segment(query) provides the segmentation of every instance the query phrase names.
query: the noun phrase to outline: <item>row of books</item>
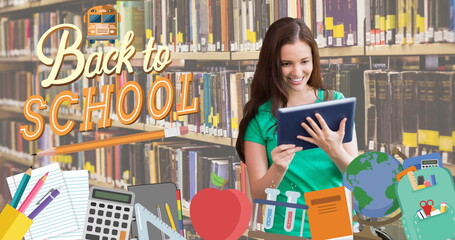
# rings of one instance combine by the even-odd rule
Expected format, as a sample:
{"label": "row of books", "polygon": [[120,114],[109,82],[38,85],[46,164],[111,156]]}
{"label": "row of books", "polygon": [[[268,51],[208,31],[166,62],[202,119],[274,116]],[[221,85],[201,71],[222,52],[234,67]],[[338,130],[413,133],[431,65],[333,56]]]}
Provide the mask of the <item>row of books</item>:
{"label": "row of books", "polygon": [[[119,38],[123,37],[127,31],[132,30],[136,36],[134,45],[138,51],[143,50],[149,38],[154,37],[158,46],[168,46],[173,52],[244,51],[259,50],[269,25],[280,18],[288,16],[303,19],[312,30],[319,47],[333,47],[352,46],[446,42],[455,42],[454,0],[441,0],[437,1],[423,0],[348,0],[344,1],[336,0],[199,0],[182,1],[169,0],[149,1],[117,1],[115,5],[123,20],[119,24]],[[30,17],[4,17],[0,19],[0,56],[33,56],[36,44],[45,31],[51,27],[61,23],[73,23],[85,33],[86,27],[82,20],[81,12],[58,11],[52,12],[39,12]],[[44,52],[49,55],[57,52],[61,31],[51,37],[45,44]],[[74,41],[73,33],[70,42]]]}
{"label": "row of books", "polygon": [[4,209],[3,208],[7,203],[11,202],[12,197],[10,193],[10,192],[6,178],[10,176],[24,172],[24,170],[27,168],[19,164],[12,162],[0,162],[0,208]]}
{"label": "row of books", "polygon": [[454,42],[455,19],[454,14],[455,1],[451,0],[432,1],[428,0],[411,0],[413,1],[401,0],[397,1],[391,0],[371,0],[366,2],[366,8],[368,13],[366,15],[366,45],[416,44],[424,43],[443,42]]}
{"label": "row of books", "polygon": [[[0,102],[4,104],[21,105],[27,96],[40,95],[48,102],[49,107],[57,95],[66,90],[70,91],[79,96],[79,105],[62,105],[59,113],[81,116],[86,104],[84,100],[82,88],[97,87],[97,95],[95,102],[101,101],[104,97],[101,91],[102,86],[114,83],[116,94],[128,81],[136,81],[142,88],[144,93],[142,97],[143,103],[142,111],[136,122],[154,125],[162,127],[187,126],[193,132],[222,137],[236,138],[238,134],[238,125],[243,116],[242,110],[244,105],[249,99],[249,88],[254,73],[230,71],[223,68],[211,68],[206,72],[169,72],[146,74],[139,69],[133,74],[129,74],[125,71],[118,75],[103,75],[92,79],[82,78],[69,85],[52,87],[47,89],[42,88],[40,84],[49,74],[50,68],[42,65],[38,65],[36,72],[10,72],[0,73],[0,82],[9,88],[2,88]],[[175,88],[174,99],[167,99],[168,95],[164,90],[160,89],[155,96],[157,108],[161,109],[169,100],[173,101],[171,113],[164,119],[158,120],[152,118],[148,110],[150,90],[153,83],[158,77],[164,77],[170,80]],[[187,105],[191,105],[194,97],[199,99],[198,112],[186,115],[177,116],[176,112],[183,103],[181,102],[182,84],[179,78],[184,74],[193,74],[193,79],[190,83],[188,100]],[[110,114],[112,119],[117,120],[117,105],[122,105],[126,113],[130,113],[138,107],[135,100],[137,96],[130,92],[121,104],[117,102],[117,95],[113,93]],[[73,70],[68,64],[61,68],[59,77],[69,76]],[[93,113],[94,119],[99,118],[101,112],[97,111]],[[13,78],[22,80],[20,81],[9,81]],[[44,113],[50,109],[39,111]]]}
{"label": "row of books", "polygon": [[[210,187],[220,187],[226,181],[223,187],[245,191],[245,175],[242,182],[242,167],[232,148],[213,144],[203,144],[175,139],[166,139],[166,141],[140,142],[109,147],[64,155],[39,157],[36,161],[41,167],[56,161],[60,163],[62,169],[87,169],[90,173],[90,178],[118,187],[124,188],[128,185],[134,185],[164,182],[174,182],[180,190],[185,200],[190,201],[197,191]],[[9,149],[9,151],[25,154],[29,154],[52,147],[66,145],[75,143],[101,140],[132,133],[130,131],[114,129],[75,133],[60,137],[50,131],[46,130],[40,139],[34,142],[23,140],[17,128],[22,126],[23,122],[12,120],[1,120],[0,125],[4,129],[11,129],[10,134],[4,134],[0,140],[1,149]],[[46,129],[50,129],[48,125]]]}
{"label": "row of books", "polygon": [[[82,16],[79,12],[61,11],[57,10],[53,12],[48,11],[44,12],[38,12],[27,18],[22,15],[10,18],[6,17],[0,18],[0,57],[15,56],[35,56],[36,47],[39,40],[48,29],[59,24],[68,23],[76,25],[84,33],[86,28],[82,23]],[[47,55],[56,55],[61,37],[62,31],[58,31],[52,35],[44,44],[43,52]],[[74,43],[76,37],[74,32],[71,32],[69,39],[70,44]]]}
{"label": "row of books", "polygon": [[365,97],[366,151],[375,151],[390,152],[394,146],[400,147],[408,157],[434,152],[441,152],[444,163],[455,163],[453,156],[455,132],[455,118],[454,111],[455,95],[453,91],[455,85],[454,72],[434,71],[405,71],[401,72],[395,71],[368,70],[364,72],[365,90]]}
{"label": "row of books", "polygon": [[24,5],[28,3],[38,2],[40,0],[0,0],[0,8],[3,8],[15,6],[19,6]]}

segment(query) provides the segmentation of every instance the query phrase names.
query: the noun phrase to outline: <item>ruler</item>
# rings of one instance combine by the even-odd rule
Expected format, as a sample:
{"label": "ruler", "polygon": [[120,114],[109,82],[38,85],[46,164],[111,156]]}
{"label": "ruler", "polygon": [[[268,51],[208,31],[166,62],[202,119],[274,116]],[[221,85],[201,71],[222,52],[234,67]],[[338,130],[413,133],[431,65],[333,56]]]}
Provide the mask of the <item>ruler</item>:
{"label": "ruler", "polygon": [[139,203],[135,203],[136,223],[137,221],[138,239],[143,240],[149,239],[149,235],[147,225],[148,221],[160,230],[166,235],[168,236],[170,240],[186,240],[184,237],[174,230],[155,215]]}

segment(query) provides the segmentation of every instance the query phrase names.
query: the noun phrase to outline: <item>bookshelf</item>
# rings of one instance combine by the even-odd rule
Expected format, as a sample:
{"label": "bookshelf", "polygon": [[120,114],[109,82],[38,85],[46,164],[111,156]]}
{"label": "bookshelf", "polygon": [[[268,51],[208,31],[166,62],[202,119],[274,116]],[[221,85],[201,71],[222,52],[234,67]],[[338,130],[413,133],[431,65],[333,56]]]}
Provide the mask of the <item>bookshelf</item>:
{"label": "bookshelf", "polygon": [[171,55],[171,59],[195,60],[216,60],[220,61],[224,60],[227,61],[231,60],[231,53],[229,52],[172,52]]}
{"label": "bookshelf", "polygon": [[0,8],[0,14],[11,14],[25,10],[30,11],[37,10],[35,9],[46,7],[52,7],[53,5],[69,3],[74,2],[78,2],[75,0],[41,0],[43,1],[31,2],[25,4],[13,6],[2,8]]}
{"label": "bookshelf", "polygon": [[365,56],[395,56],[418,55],[455,55],[455,44],[447,43],[435,43],[433,44],[424,44],[402,45],[380,46],[367,46],[365,50]]}
{"label": "bookshelf", "polygon": [[[229,138],[219,137],[197,133],[191,132],[185,135],[181,136],[179,138],[205,142],[219,144],[221,145],[235,147],[235,139]],[[129,125],[125,125],[118,121],[114,120],[112,122],[112,127],[116,127],[130,130],[145,131],[150,131],[161,130],[165,128],[146,124],[142,123],[136,123]],[[0,111],[11,114],[13,116],[20,117],[20,115],[23,115],[23,107],[20,108],[7,105],[0,105]],[[78,115],[69,114],[65,114],[59,113],[59,119],[64,120],[70,120],[78,122],[82,122],[82,116]],[[50,117],[48,112],[43,112],[41,114],[46,118]],[[92,121],[97,123],[98,119],[97,118],[93,118]]]}
{"label": "bookshelf", "polygon": [[30,157],[32,156],[26,157],[24,157],[21,153],[13,152],[8,153],[4,152],[0,152],[0,163],[3,162],[13,162],[21,165],[28,166],[32,165],[33,163],[33,159]]}
{"label": "bookshelf", "polygon": [[[321,58],[350,57],[390,56],[411,56],[434,55],[455,55],[455,44],[447,43],[434,43],[432,44],[395,45],[377,46],[361,46],[332,48],[319,48],[319,53]],[[259,58],[259,51],[246,51],[244,52],[171,52],[171,58],[174,62],[181,60],[216,61],[256,60]],[[0,64],[13,62],[22,63],[37,63],[41,61],[36,57],[24,56],[19,56],[17,57],[0,57]],[[142,53],[137,53],[131,61],[133,66],[142,66],[143,57]],[[68,61],[74,61],[76,60],[74,56],[68,56],[63,60]]]}

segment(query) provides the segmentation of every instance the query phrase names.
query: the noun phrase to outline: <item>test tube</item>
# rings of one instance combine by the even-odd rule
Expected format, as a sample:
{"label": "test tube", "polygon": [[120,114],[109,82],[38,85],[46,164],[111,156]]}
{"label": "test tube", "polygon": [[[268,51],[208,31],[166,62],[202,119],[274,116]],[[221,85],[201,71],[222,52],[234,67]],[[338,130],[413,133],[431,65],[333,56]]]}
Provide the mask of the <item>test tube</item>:
{"label": "test tube", "polygon": [[[273,223],[275,211],[275,205],[266,205],[265,209],[264,228],[266,229],[270,229],[273,227]],[[280,192],[278,189],[270,188],[266,188],[265,191],[267,195],[267,200],[272,201],[276,201],[277,196],[281,193]]]}
{"label": "test tube", "polygon": [[[284,227],[285,231],[290,232],[293,230],[294,226],[295,215],[296,209],[287,207],[286,210],[286,216],[284,224]],[[302,195],[298,192],[292,191],[288,191],[285,193],[288,198],[287,197],[287,202],[290,203],[297,203],[297,199]]]}

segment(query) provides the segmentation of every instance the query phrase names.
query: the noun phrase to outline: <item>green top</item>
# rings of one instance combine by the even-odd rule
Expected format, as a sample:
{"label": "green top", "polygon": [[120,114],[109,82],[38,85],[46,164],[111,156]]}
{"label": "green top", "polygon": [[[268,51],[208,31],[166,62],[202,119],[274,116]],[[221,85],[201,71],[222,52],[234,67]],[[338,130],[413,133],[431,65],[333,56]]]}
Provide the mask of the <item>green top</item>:
{"label": "green top", "polygon": [[[298,198],[298,204],[306,204],[302,193],[342,186],[342,174],[326,153],[319,148],[308,149],[296,153],[283,179],[278,187],[280,194],[276,200],[280,202],[287,202],[286,191],[290,190],[300,192],[302,196]],[[244,140],[261,144],[266,147],[268,160],[268,168],[273,163],[271,155],[271,151],[277,147],[277,133],[276,131],[277,121],[271,112],[271,100],[260,106],[256,115],[250,122],[246,130]],[[295,223],[292,232],[288,232],[284,230],[285,207],[275,207],[274,225],[271,229],[265,231],[279,234],[288,235],[299,236],[300,232],[302,216],[302,210],[297,209],[295,216]],[[309,229],[308,218],[305,217],[304,233],[303,237],[311,238]],[[324,91],[318,88],[318,98],[316,102],[323,102]],[[339,92],[334,92],[334,99],[339,99],[344,98],[343,94]]]}

